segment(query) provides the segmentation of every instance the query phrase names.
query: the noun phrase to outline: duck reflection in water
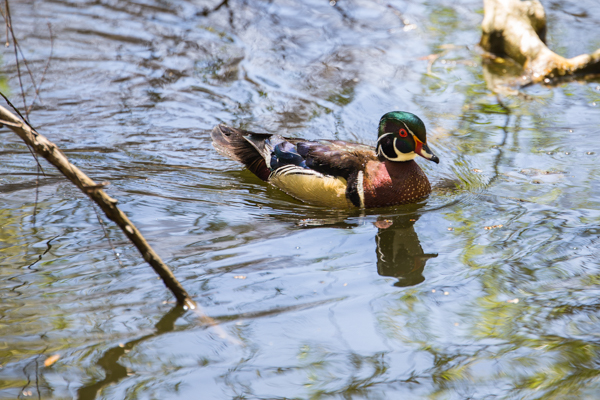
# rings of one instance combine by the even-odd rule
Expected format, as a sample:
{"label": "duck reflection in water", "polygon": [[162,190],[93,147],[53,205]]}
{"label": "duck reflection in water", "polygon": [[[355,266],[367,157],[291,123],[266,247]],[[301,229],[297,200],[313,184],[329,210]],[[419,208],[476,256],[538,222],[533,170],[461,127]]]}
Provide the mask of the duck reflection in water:
{"label": "duck reflection in water", "polygon": [[428,259],[437,257],[437,254],[425,254],[422,248],[417,234],[414,228],[414,226],[420,215],[412,214],[390,217],[379,217],[375,225],[380,229],[376,235],[377,253],[377,271],[379,275],[393,277],[398,279],[394,286],[401,287],[414,286],[424,281],[423,270]]}
{"label": "duck reflection in water", "polygon": [[[427,261],[438,256],[438,254],[425,254],[414,226],[421,215],[417,212],[423,205],[420,204],[403,205],[398,209],[402,215],[380,215],[374,224],[378,229],[376,239],[377,273],[381,276],[393,277],[398,279],[393,286],[402,287],[414,286],[424,281],[423,271]],[[344,229],[352,228],[360,225],[355,222],[349,222],[347,216],[333,215],[324,218],[321,214],[318,218],[307,218],[296,224],[305,228],[317,228],[326,226]],[[277,218],[281,218],[281,215],[273,215]]]}

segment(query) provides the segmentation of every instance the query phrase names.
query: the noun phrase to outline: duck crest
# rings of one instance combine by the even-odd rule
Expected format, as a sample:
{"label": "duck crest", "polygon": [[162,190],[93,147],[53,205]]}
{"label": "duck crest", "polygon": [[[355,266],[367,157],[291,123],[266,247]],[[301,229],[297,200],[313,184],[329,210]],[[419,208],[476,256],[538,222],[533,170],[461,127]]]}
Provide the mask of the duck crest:
{"label": "duck crest", "polygon": [[380,207],[414,202],[430,194],[431,186],[425,174],[413,159],[419,155],[438,164],[438,159],[427,146],[425,126],[416,115],[404,112],[392,112],[384,115],[380,121],[377,148],[338,140],[322,140],[314,141],[284,137],[279,135],[249,132],[221,125],[215,127],[211,133],[214,147],[225,156],[242,163],[253,173],[294,197],[311,204],[339,208],[359,207],[364,208]]}

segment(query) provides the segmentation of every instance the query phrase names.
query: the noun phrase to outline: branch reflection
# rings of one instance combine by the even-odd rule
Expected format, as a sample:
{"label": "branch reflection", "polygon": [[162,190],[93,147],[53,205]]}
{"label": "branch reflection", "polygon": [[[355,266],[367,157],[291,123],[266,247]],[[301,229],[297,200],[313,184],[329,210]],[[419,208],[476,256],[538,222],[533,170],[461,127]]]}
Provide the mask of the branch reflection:
{"label": "branch reflection", "polygon": [[91,400],[95,399],[100,391],[107,386],[112,385],[127,377],[128,373],[127,369],[119,363],[120,357],[128,351],[134,348],[137,344],[156,337],[174,330],[176,320],[186,312],[183,306],[176,305],[155,324],[155,332],[144,336],[121,345],[110,348],[104,352],[103,356],[95,363],[104,370],[105,376],[103,380],[96,382],[92,382],[79,388],[77,392],[77,400]]}

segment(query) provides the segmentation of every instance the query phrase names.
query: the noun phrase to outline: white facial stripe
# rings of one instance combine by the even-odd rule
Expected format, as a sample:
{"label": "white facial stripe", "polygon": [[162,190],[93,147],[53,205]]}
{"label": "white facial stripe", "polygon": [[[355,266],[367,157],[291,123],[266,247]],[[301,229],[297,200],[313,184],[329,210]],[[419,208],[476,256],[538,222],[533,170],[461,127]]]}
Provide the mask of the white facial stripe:
{"label": "white facial stripe", "polygon": [[378,142],[386,136],[389,135],[393,135],[393,133],[385,133],[385,134],[380,136],[377,140],[377,142]]}
{"label": "white facial stripe", "polygon": [[379,146],[379,141],[385,137],[389,135],[393,135],[393,133],[385,133],[385,134],[380,136],[377,140],[377,144],[378,149],[377,152],[378,156],[382,156],[386,158],[388,158],[382,150],[382,146]]}

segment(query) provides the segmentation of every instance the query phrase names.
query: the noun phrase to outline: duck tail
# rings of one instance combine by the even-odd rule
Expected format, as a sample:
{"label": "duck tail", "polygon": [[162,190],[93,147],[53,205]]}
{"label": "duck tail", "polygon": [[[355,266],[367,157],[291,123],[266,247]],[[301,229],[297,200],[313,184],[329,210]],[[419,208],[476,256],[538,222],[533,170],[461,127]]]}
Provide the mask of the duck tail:
{"label": "duck tail", "polygon": [[268,134],[259,134],[229,127],[222,125],[218,125],[213,130],[211,134],[213,145],[218,152],[227,157],[244,164],[248,169],[262,180],[267,181],[271,172],[267,165],[265,158],[249,140],[246,136],[250,135],[254,141],[262,139],[266,140],[272,135]]}

